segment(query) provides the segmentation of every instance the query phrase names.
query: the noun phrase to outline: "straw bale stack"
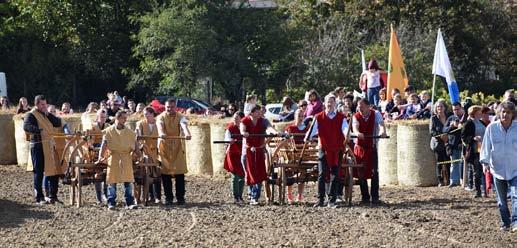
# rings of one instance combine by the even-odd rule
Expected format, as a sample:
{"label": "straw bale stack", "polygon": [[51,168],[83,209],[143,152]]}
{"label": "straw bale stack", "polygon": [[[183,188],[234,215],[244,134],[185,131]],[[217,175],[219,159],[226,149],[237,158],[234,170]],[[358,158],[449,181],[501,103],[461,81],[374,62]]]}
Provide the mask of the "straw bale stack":
{"label": "straw bale stack", "polygon": [[0,164],[15,164],[17,160],[16,152],[15,131],[13,119],[14,114],[10,113],[0,113]]}
{"label": "straw bale stack", "polygon": [[13,118],[14,124],[14,132],[16,151],[17,164],[21,166],[26,166],[28,168],[33,166],[28,166],[29,159],[30,161],[29,142],[26,138],[26,134],[23,128],[24,116],[26,115],[20,114],[19,115],[15,115]]}
{"label": "straw bale stack", "polygon": [[192,139],[185,142],[186,153],[187,163],[189,173],[195,175],[212,176],[213,174],[211,153],[210,134],[210,126],[208,123],[198,122],[191,122],[189,125],[189,129],[192,135]]}
{"label": "straw bale stack", "polygon": [[397,125],[394,123],[386,123],[386,127],[387,135],[391,137],[388,139],[380,139],[378,143],[378,157],[379,181],[381,185],[398,185],[397,164]]}
{"label": "straw bale stack", "polygon": [[429,129],[429,121],[403,121],[398,123],[397,134],[397,148],[398,152],[397,159],[397,171],[399,184],[403,186],[432,186],[437,184],[437,178],[435,174],[435,158],[433,153],[429,148],[429,142],[430,138]]}

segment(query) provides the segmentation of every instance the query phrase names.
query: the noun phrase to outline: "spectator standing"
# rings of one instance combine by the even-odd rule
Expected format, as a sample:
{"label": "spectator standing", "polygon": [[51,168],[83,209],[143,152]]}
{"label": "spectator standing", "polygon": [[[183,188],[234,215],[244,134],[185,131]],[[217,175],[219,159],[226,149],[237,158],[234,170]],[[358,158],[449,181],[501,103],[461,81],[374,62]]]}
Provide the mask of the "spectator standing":
{"label": "spectator standing", "polygon": [[[517,232],[517,163],[514,162],[517,157],[517,146],[515,145],[517,140],[517,121],[512,121],[515,114],[515,106],[512,102],[506,101],[501,104],[501,108],[499,114],[499,120],[492,123],[487,127],[483,140],[480,156],[481,163],[485,165],[486,169],[489,168],[494,177],[494,182],[497,194],[498,205],[501,218],[501,230],[508,231],[511,227],[512,232]],[[507,201],[508,193],[510,194],[512,213],[510,214]]]}
{"label": "spectator standing", "polygon": [[[462,107],[460,103],[455,103],[452,105],[453,115],[449,116],[446,123],[445,127],[445,131],[447,134],[448,139],[446,145],[446,151],[451,160],[454,161],[460,160],[462,156],[462,151],[461,132],[462,124],[461,120],[463,119],[464,112]],[[462,177],[463,169],[463,161],[459,161],[457,162],[453,162],[450,171],[450,180],[449,187],[454,187],[459,185],[461,181]]]}
{"label": "spectator standing", "polygon": [[[448,118],[446,105],[444,100],[438,100],[435,105],[435,111],[434,115],[431,119],[430,133],[432,137],[431,140],[431,148],[435,155],[437,163],[443,162],[448,160],[445,148],[445,143],[448,137],[444,131],[446,122]],[[436,168],[436,174],[439,180],[439,187],[445,185],[449,185],[450,164],[438,164]]]}
{"label": "spectator standing", "polygon": [[319,95],[315,89],[313,89],[308,92],[308,99],[306,99],[308,103],[307,109],[305,113],[305,117],[314,116],[319,113],[323,111],[323,105],[320,99]]}
{"label": "spectator standing", "polygon": [[19,103],[17,109],[17,114],[23,114],[30,111],[30,106],[29,106],[27,98],[23,97],[22,96],[19,100]]}

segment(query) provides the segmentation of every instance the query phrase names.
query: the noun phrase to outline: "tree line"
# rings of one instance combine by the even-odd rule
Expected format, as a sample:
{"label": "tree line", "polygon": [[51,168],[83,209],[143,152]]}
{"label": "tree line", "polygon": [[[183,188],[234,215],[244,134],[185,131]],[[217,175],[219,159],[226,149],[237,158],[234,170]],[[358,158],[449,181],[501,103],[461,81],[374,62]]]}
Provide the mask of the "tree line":
{"label": "tree line", "polygon": [[517,84],[516,7],[511,1],[495,0],[450,1],[388,0],[373,1],[315,0],[277,0],[278,8],[256,9],[227,0],[118,0],[114,1],[98,0],[83,1],[79,0],[13,0],[0,2],[0,70],[7,75],[9,98],[13,99],[43,93],[53,102],[71,101],[75,105],[105,98],[104,93],[116,89],[139,101],[146,101],[157,95],[187,96],[196,98],[219,97],[233,102],[242,100],[245,94],[252,92],[264,101],[277,101],[285,94],[299,99],[307,89],[314,88],[321,92],[327,92],[340,85],[349,90],[357,89],[358,77],[362,71],[360,49],[364,50],[367,60],[374,58],[387,70],[387,64],[390,23],[396,30],[411,84],[420,89],[430,89],[432,80],[431,69],[437,28],[442,29],[460,89],[498,95]]}

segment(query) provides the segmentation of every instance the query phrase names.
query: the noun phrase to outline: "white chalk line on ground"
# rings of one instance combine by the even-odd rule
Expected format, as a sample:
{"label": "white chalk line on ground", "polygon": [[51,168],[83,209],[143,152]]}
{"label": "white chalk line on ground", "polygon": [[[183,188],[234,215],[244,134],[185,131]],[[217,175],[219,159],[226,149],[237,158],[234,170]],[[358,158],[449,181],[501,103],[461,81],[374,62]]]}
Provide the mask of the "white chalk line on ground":
{"label": "white chalk line on ground", "polygon": [[187,233],[191,231],[195,226],[197,223],[197,219],[195,214],[193,213],[195,212],[190,212],[190,214],[192,218],[192,223],[185,233]]}
{"label": "white chalk line on ground", "polygon": [[122,210],[121,213],[120,211],[116,221],[109,225],[104,228],[104,230],[106,230],[110,228],[119,224],[122,219],[122,218],[124,214],[124,213]]}

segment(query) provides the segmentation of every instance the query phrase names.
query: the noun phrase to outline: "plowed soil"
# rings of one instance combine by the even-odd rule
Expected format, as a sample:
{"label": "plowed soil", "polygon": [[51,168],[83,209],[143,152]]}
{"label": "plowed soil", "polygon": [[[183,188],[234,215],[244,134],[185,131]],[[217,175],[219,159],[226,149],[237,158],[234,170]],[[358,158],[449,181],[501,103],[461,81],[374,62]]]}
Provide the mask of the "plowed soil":
{"label": "plowed soil", "polygon": [[[205,247],[346,247],[517,247],[517,233],[500,232],[498,226],[499,216],[493,192],[489,198],[474,199],[471,193],[457,187],[451,189],[444,187],[415,188],[399,187],[381,187],[381,198],[386,203],[376,206],[359,205],[360,196],[358,187],[354,189],[354,205],[350,207],[344,206],[334,209],[312,207],[315,197],[315,184],[309,184],[305,193],[305,204],[295,205],[266,205],[263,201],[260,206],[237,206],[231,202],[229,181],[196,177],[187,177],[187,205],[168,208],[161,205],[156,205],[130,210],[119,207],[114,211],[107,210],[105,206],[96,205],[92,186],[86,187],[84,207],[78,208],[68,205],[68,188],[60,187],[60,199],[66,203],[38,206],[33,203],[32,174],[14,166],[0,166],[0,247]],[[122,201],[122,190],[119,186],[118,201]]]}

